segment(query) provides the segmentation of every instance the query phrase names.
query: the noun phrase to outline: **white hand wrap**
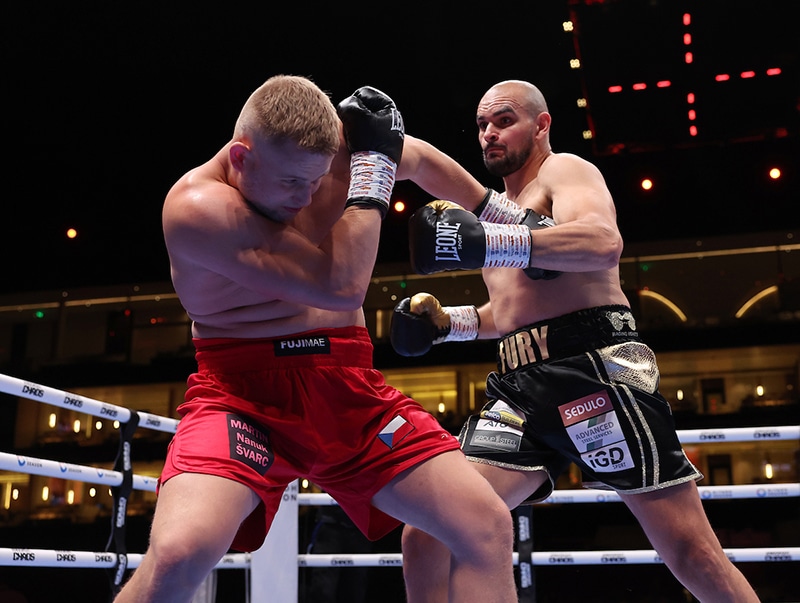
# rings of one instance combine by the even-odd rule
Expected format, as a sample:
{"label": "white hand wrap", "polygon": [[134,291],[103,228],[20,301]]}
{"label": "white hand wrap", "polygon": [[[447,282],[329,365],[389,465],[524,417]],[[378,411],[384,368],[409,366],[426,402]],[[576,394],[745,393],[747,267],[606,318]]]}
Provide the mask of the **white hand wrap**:
{"label": "white hand wrap", "polygon": [[488,198],[479,217],[479,221],[500,224],[518,224],[522,222],[525,216],[525,210],[513,201],[509,200],[505,195],[490,189],[486,189]]}
{"label": "white hand wrap", "polygon": [[351,154],[350,173],[350,184],[347,196],[348,200],[368,198],[379,202],[388,210],[390,199],[395,182],[397,164],[385,154],[372,151],[359,151]]}
{"label": "white hand wrap", "polygon": [[444,342],[461,341],[469,341],[477,339],[480,322],[478,312],[476,306],[447,306],[442,309],[449,315],[450,321],[450,330],[446,336],[438,338],[432,343],[437,344]]}
{"label": "white hand wrap", "polygon": [[531,246],[531,232],[528,226],[516,224],[495,224],[487,222],[482,223],[486,238],[486,254],[483,268],[495,268],[499,267],[512,268],[527,268],[530,262]]}

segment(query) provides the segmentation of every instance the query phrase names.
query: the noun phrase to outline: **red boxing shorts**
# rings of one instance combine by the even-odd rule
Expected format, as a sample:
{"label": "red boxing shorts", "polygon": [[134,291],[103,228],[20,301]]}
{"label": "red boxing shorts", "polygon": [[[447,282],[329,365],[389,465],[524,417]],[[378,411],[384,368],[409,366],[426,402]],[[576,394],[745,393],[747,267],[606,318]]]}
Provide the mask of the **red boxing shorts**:
{"label": "red boxing shorts", "polygon": [[357,327],[311,331],[275,339],[195,339],[198,372],[189,376],[185,402],[176,409],[182,418],[169,448],[160,483],[184,472],[217,475],[245,484],[259,495],[263,503],[243,522],[231,548],[241,551],[253,551],[262,545],[287,485],[297,478],[306,478],[330,494],[366,536],[376,541],[401,524],[372,506],[371,498],[400,473],[442,452],[459,449],[458,441],[417,403],[386,383],[381,373],[372,368],[373,347],[367,329]]}

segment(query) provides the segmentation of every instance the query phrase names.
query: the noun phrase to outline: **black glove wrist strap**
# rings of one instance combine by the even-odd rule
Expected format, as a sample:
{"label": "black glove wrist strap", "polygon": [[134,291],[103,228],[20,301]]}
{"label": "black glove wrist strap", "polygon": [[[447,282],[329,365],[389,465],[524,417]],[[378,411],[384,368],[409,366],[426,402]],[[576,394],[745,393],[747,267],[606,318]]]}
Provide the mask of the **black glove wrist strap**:
{"label": "black glove wrist strap", "polygon": [[345,204],[345,208],[352,206],[356,206],[361,209],[367,209],[371,208],[376,209],[381,213],[381,219],[384,219],[388,211],[388,207],[381,201],[367,197],[355,197],[347,200]]}

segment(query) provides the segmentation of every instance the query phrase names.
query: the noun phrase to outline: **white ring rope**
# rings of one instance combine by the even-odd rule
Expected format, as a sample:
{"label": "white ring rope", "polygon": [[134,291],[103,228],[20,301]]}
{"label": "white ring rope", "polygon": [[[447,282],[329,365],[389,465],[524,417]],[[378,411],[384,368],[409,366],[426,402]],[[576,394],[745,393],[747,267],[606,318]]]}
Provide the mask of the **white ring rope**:
{"label": "white ring rope", "polygon": [[[735,499],[800,497],[800,483],[782,483],[778,484],[727,485],[721,486],[699,486],[698,490],[703,500],[715,499]],[[615,491],[588,489],[562,489],[554,491],[549,497],[536,504],[600,503],[609,502],[621,502],[622,498]],[[309,506],[322,506],[339,504],[330,495],[323,493],[300,493],[298,497],[298,504]]]}
{"label": "white ring rope", "polygon": [[684,444],[702,443],[725,442],[771,441],[800,439],[800,425],[796,426],[762,427],[729,428],[723,429],[677,430],[680,442]]}
{"label": "white ring rope", "polygon": [[[117,555],[112,552],[94,552],[61,550],[0,548],[0,566],[99,568],[109,569],[115,566]],[[595,551],[568,551],[532,552],[532,564],[542,566],[569,565],[615,565],[658,564],[664,562],[654,550],[599,550]],[[358,554],[298,554],[298,567],[399,567],[403,565],[402,553]],[[769,547],[765,548],[724,548],[725,553],[732,562],[785,562],[800,561],[800,547]],[[251,554],[247,553],[226,554],[216,565],[214,569],[246,569],[250,567]],[[131,553],[127,555],[129,570],[138,567],[144,555]],[[513,554],[514,565],[518,565],[518,553]]]}
{"label": "white ring rope", "polygon": [[[85,413],[90,415],[127,423],[131,418],[131,413],[129,409],[76,394],[0,374],[0,392],[27,398],[40,402]],[[140,427],[171,433],[176,431],[178,420],[141,411],[137,411]]]}
{"label": "white ring rope", "polygon": [[[127,422],[131,417],[131,411],[126,408],[65,391],[0,374],[0,392],[27,398],[52,405],[79,411],[95,416]],[[758,427],[718,429],[676,430],[681,443],[695,443],[757,441],[771,441],[800,439],[800,426]],[[177,428],[178,420],[140,411],[136,411],[140,418],[139,426],[173,434]]]}
{"label": "white ring rope", "polygon": [[[0,452],[0,470],[66,479],[112,486],[120,486],[123,478],[121,472],[88,466],[60,462],[32,457]],[[800,497],[800,483],[782,483],[778,484],[758,484],[711,486],[698,486],[701,499],[735,499],[760,498]],[[549,497],[537,504],[553,504],[621,502],[621,498],[615,491],[588,489],[563,489],[554,491]],[[337,506],[338,502],[326,493],[300,493],[298,497],[298,504],[308,506]],[[133,489],[156,492],[157,478],[133,474]]]}
{"label": "white ring rope", "polygon": [[[117,554],[113,552],[95,552],[64,550],[7,548],[0,548],[0,566],[58,567],[111,569],[116,566]],[[218,563],[215,569],[245,569],[249,567],[251,558],[249,553],[226,554]],[[140,553],[128,553],[127,558],[127,569],[133,569],[138,567],[144,555]]]}
{"label": "white ring rope", "polygon": [[[100,417],[128,422],[133,415],[129,409],[79,395],[0,374],[0,391]],[[113,486],[119,486],[123,480],[122,472],[0,452],[0,470],[19,472]],[[0,548],[0,566],[72,567],[77,568],[114,568],[117,563],[117,553],[35,549]],[[606,551],[532,552],[532,565],[610,565],[663,563],[661,559],[653,550],[612,550]],[[771,426],[749,428],[677,430],[681,443],[697,443],[794,440],[800,439],[800,426]],[[727,499],[800,497],[800,483],[703,486],[698,488],[702,500]],[[382,554],[298,554],[298,567],[373,567],[402,566],[402,553]],[[733,562],[771,562],[800,561],[800,547],[723,549]],[[617,492],[592,489],[556,490],[540,504],[621,502]],[[139,427],[174,433],[179,420],[136,411],[140,418]],[[224,555],[215,569],[245,569],[250,567],[251,553]],[[296,495],[298,505],[315,506],[338,505],[328,494],[305,493]],[[157,478],[133,474],[133,489],[155,491]],[[137,568],[144,554],[127,554],[127,569]],[[514,563],[518,565],[518,553],[514,553]]]}
{"label": "white ring rope", "polygon": [[[598,565],[659,564],[664,562],[654,550],[599,550],[588,551],[532,552],[533,564],[541,566],[566,565]],[[402,566],[402,554],[328,554],[306,555],[300,554],[298,558],[300,567],[373,567]],[[800,561],[800,547],[775,547],[771,548],[747,548],[723,549],[732,562],[769,562]],[[514,565],[518,565],[518,553],[513,553]]]}
{"label": "white ring rope", "polygon": [[[118,486],[122,484],[123,476],[121,472],[112,470],[49,460],[0,452],[0,470],[67,479],[73,479],[77,481],[113,486]],[[133,474],[133,489],[156,492],[157,478]]]}

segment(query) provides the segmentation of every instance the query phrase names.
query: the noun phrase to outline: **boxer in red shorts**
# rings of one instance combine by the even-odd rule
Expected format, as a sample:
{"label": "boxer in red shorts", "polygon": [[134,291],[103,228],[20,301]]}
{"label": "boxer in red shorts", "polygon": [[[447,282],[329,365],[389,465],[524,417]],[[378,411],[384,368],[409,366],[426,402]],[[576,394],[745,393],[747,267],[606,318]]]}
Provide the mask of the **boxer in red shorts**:
{"label": "boxer in red shorts", "polygon": [[512,557],[513,527],[506,505],[458,448],[458,442],[418,405],[386,384],[371,364],[372,350],[361,307],[373,272],[381,226],[396,179],[411,179],[431,195],[478,202],[485,192],[456,162],[422,141],[404,134],[402,118],[390,98],[374,88],[360,88],[337,106],[307,78],[275,75],[252,93],[240,113],[231,139],[210,161],[186,173],[170,190],[163,206],[163,225],[174,287],[191,320],[199,371],[190,377],[180,419],[161,478],[148,548],[138,568],[116,596],[117,603],[187,602],[228,549],[250,551],[261,545],[288,482],[306,476],[327,490],[368,537],[375,539],[402,523],[411,524],[445,542],[452,555],[450,601],[516,602]]}
{"label": "boxer in red shorts", "polygon": [[371,505],[372,497],[396,476],[428,458],[449,450],[458,450],[459,442],[440,426],[437,420],[417,403],[385,383],[381,373],[372,368],[372,343],[366,328],[357,326],[301,333],[288,338],[243,340],[229,339],[196,339],[198,371],[189,378],[185,403],[178,408],[182,428],[173,440],[161,478],[163,482],[180,473],[199,470],[243,483],[259,495],[262,505],[244,521],[231,547],[243,551],[253,551],[261,545],[287,485],[301,475],[329,493],[365,535],[375,541],[399,525],[398,521]]}

